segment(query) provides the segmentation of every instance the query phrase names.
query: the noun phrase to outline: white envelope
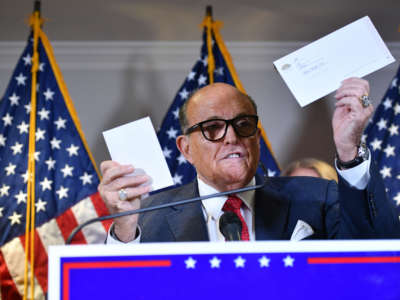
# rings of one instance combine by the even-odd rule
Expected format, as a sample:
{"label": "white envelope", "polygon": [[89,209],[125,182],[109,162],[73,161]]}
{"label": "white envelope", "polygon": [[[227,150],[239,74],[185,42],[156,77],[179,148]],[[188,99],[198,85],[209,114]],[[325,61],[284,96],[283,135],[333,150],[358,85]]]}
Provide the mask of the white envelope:
{"label": "white envelope", "polygon": [[156,190],[173,185],[174,183],[157,137],[153,126],[149,117],[145,117],[136,121],[102,132],[112,159],[121,164],[131,164],[136,168],[135,172],[139,174],[144,172],[152,178],[152,190]]}
{"label": "white envelope", "polygon": [[371,73],[395,61],[393,57],[372,23],[369,17],[366,16],[346,26],[275,61],[274,64],[277,70],[298,102],[302,107],[329,94],[339,88],[340,85],[343,80],[350,77],[362,77]]}

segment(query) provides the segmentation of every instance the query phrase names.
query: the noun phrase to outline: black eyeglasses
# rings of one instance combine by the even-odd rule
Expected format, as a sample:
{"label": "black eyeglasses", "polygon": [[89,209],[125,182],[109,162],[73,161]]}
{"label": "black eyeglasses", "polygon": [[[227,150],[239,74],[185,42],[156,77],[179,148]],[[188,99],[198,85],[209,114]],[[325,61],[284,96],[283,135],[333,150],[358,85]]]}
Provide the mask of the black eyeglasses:
{"label": "black eyeglasses", "polygon": [[236,134],[241,137],[249,137],[255,134],[257,130],[258,119],[258,115],[242,115],[229,120],[221,119],[212,119],[203,121],[196,124],[186,130],[185,133],[187,135],[191,133],[200,128],[203,135],[207,140],[212,141],[217,141],[223,139],[225,136],[229,125],[233,125],[232,126]]}

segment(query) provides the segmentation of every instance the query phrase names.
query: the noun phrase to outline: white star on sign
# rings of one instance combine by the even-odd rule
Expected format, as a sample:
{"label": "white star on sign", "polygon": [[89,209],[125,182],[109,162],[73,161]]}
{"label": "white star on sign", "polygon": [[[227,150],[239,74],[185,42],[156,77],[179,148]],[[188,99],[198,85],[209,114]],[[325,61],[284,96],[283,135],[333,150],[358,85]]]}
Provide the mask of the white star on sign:
{"label": "white star on sign", "polygon": [[8,113],[2,118],[4,122],[4,126],[11,125],[12,125],[12,123],[13,117]]}
{"label": "white star on sign", "polygon": [[60,170],[63,174],[64,179],[65,177],[70,176],[72,177],[73,175],[72,176],[72,172],[74,168],[75,167],[72,167],[67,164],[66,164],[64,168]]}
{"label": "white star on sign", "polygon": [[294,258],[290,257],[292,256],[287,255],[283,260],[285,268],[286,267],[293,267],[294,263]]}
{"label": "white star on sign", "polygon": [[84,172],[84,175],[80,176],[80,180],[82,180],[82,184],[84,185],[87,184],[91,184],[92,182],[92,175],[91,175],[86,172]]}
{"label": "white star on sign", "polygon": [[27,65],[31,65],[32,58],[28,52],[26,56],[22,58],[24,60],[24,64],[25,66]]}
{"label": "white star on sign", "polygon": [[22,123],[16,127],[19,129],[19,133],[21,134],[24,133],[28,133],[29,128],[29,124],[28,124],[23,121],[22,122]]}
{"label": "white star on sign", "polygon": [[48,202],[44,201],[43,200],[39,198],[38,202],[36,204],[35,202],[36,210],[37,213],[41,211],[46,211],[45,206],[47,203]]}
{"label": "white star on sign", "polygon": [[22,214],[19,214],[15,211],[14,211],[12,216],[10,216],[7,218],[11,221],[11,225],[18,224],[22,223],[21,222],[21,220],[20,220],[22,216]]}
{"label": "white star on sign", "polygon": [[390,134],[390,136],[397,135],[400,133],[398,131],[399,127],[400,126],[398,126],[393,123],[392,124],[388,129],[388,130]]}
{"label": "white star on sign", "polygon": [[265,256],[263,256],[258,260],[261,268],[265,267],[269,267],[270,259]]}
{"label": "white star on sign", "polygon": [[394,107],[394,113],[395,115],[400,114],[400,104],[396,103]]}
{"label": "white star on sign", "polygon": [[164,157],[166,158],[170,158],[172,150],[171,150],[166,147],[164,147],[163,152]]}
{"label": "white star on sign", "polygon": [[5,168],[7,176],[14,175],[15,175],[15,171],[16,165],[15,165],[10,162],[8,166]]}
{"label": "white star on sign", "polygon": [[237,268],[244,268],[245,266],[245,262],[247,261],[240,256],[238,256],[234,261],[236,269]]}
{"label": "white star on sign", "polygon": [[395,147],[388,144],[386,148],[383,150],[385,153],[387,157],[394,156],[395,156],[394,149],[395,151]]}
{"label": "white star on sign", "polygon": [[176,139],[178,131],[176,130],[172,127],[166,132],[169,138],[172,139]]}
{"label": "white star on sign", "polygon": [[382,141],[377,139],[376,137],[370,144],[374,151],[378,149],[381,150],[381,147]]}
{"label": "white star on sign", "polygon": [[48,168],[48,170],[55,169],[55,165],[56,161],[54,160],[53,160],[50,156],[49,159],[44,162],[47,164]]}
{"label": "white star on sign", "polygon": [[182,100],[186,100],[188,98],[189,94],[189,92],[184,88],[179,94]]}
{"label": "white star on sign", "polygon": [[61,140],[57,140],[54,136],[53,138],[50,142],[52,150],[53,149],[60,149],[60,146]]}
{"label": "white star on sign", "polygon": [[68,196],[68,192],[69,188],[65,188],[62,186],[60,186],[60,188],[57,192],[56,190],[57,195],[58,193],[59,199],[60,200],[65,197],[67,198]]}
{"label": "white star on sign", "polygon": [[11,146],[11,148],[13,151],[13,155],[15,155],[19,153],[20,155],[22,152],[22,150],[23,144],[21,144],[17,142],[16,142],[14,146]]}
{"label": "white star on sign", "polygon": [[388,178],[392,177],[391,172],[391,170],[392,168],[385,166],[380,170],[380,174],[381,174],[383,179],[387,177],[390,177]]}
{"label": "white star on sign", "polygon": [[383,104],[385,108],[385,110],[386,110],[392,107],[392,100],[390,98],[386,98],[384,102],[383,103]]}
{"label": "white star on sign", "polygon": [[21,190],[20,191],[17,195],[13,196],[17,199],[17,203],[19,204],[22,203],[26,203],[27,201],[27,194],[25,193]]}
{"label": "white star on sign", "polygon": [[42,191],[44,191],[48,189],[48,190],[52,190],[51,183],[52,185],[53,181],[48,179],[46,176],[43,180],[43,181],[40,182],[40,184],[42,187]]}
{"label": "white star on sign", "polygon": [[39,128],[38,128],[36,132],[36,141],[44,140],[45,138],[45,130],[43,130]]}
{"label": "white star on sign", "polygon": [[79,147],[74,145],[75,144],[71,144],[71,146],[70,147],[66,149],[69,154],[70,157],[74,155],[78,156],[78,151]]}
{"label": "white star on sign", "polygon": [[4,183],[0,189],[0,196],[9,196],[9,192],[10,186],[9,186],[5,184]]}
{"label": "white star on sign", "polygon": [[57,127],[58,131],[60,128],[64,128],[65,130],[66,126],[66,124],[65,126],[67,120],[60,117],[59,117],[57,121],[54,122],[54,123]]}
{"label": "white star on sign", "polygon": [[172,112],[174,116],[175,119],[179,119],[179,108],[178,108]]}
{"label": "white star on sign", "polygon": [[44,95],[46,100],[53,100],[54,92],[52,91],[48,88],[47,89],[43,94]]}
{"label": "white star on sign", "polygon": [[221,260],[219,259],[215,256],[210,260],[209,261],[212,269],[213,268],[220,268],[220,266]]}
{"label": "white star on sign", "polygon": [[386,120],[382,118],[381,118],[379,122],[378,121],[377,125],[379,129],[379,130],[386,129],[387,127],[387,120]]}
{"label": "white star on sign", "polygon": [[204,85],[206,84],[207,78],[206,76],[205,78],[205,76],[201,74],[198,80],[198,84],[199,86]]}
{"label": "white star on sign", "polygon": [[180,184],[182,184],[182,176],[181,176],[176,173],[173,177],[173,180],[175,185]]}
{"label": "white star on sign", "polygon": [[187,162],[185,158],[182,154],[180,154],[177,159],[180,166],[182,163],[186,163]]}
{"label": "white star on sign", "polygon": [[196,73],[192,71],[188,74],[187,79],[189,81],[194,80],[194,78],[196,74]]}
{"label": "white star on sign", "polygon": [[8,139],[1,134],[0,135],[0,146],[5,146],[6,142],[6,139]]}
{"label": "white star on sign", "polygon": [[18,86],[21,85],[25,85],[25,80],[28,78],[21,73],[15,78],[17,80],[17,84]]}
{"label": "white star on sign", "polygon": [[18,106],[19,104],[19,100],[21,98],[14,93],[13,94],[13,95],[9,97],[9,99],[11,102],[11,106],[15,105]]}
{"label": "white star on sign", "polygon": [[186,265],[186,268],[189,269],[195,269],[195,266],[197,261],[195,260],[191,257],[190,257],[184,261]]}
{"label": "white star on sign", "polygon": [[46,108],[42,108],[38,113],[40,117],[40,120],[45,120],[43,119],[49,120],[49,115],[50,111],[45,109]]}

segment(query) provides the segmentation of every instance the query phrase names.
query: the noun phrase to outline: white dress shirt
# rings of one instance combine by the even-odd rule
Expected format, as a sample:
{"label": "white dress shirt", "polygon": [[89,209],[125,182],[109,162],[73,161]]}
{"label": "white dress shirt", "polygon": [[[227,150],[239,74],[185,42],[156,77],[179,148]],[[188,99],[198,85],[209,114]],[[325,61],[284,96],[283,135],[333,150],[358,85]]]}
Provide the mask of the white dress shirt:
{"label": "white dress shirt", "polygon": [[[222,207],[227,199],[227,195],[222,197],[212,198],[202,201],[203,212],[207,226],[210,241],[226,241],[219,229],[219,217],[223,214]],[[346,170],[338,170],[335,160],[336,169],[340,176],[342,177],[353,187],[360,190],[365,189],[369,181],[370,177],[369,170],[371,162],[371,155],[369,155],[369,159],[357,166]],[[241,209],[242,215],[248,227],[250,240],[251,241],[255,240],[254,208],[255,196],[255,190],[242,193],[235,195],[241,198],[244,204]],[[200,196],[208,195],[213,193],[217,193],[219,191],[208,185],[198,178],[198,187]],[[111,226],[107,237],[106,244],[126,244],[111,236],[111,230],[113,226]],[[140,242],[140,227],[139,230],[139,234],[136,239],[128,243],[136,243]],[[254,177],[248,185],[248,186],[255,185],[255,179]]]}

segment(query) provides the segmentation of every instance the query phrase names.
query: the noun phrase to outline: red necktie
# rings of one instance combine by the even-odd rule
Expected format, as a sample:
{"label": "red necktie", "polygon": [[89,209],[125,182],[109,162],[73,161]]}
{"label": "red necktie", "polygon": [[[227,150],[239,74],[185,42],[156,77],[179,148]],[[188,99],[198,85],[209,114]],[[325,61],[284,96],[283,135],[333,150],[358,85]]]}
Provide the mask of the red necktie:
{"label": "red necktie", "polygon": [[240,220],[242,224],[241,239],[241,240],[245,241],[249,241],[249,234],[247,225],[241,213],[240,209],[243,204],[243,202],[241,199],[234,195],[229,195],[222,209],[224,211],[230,211],[236,214]]}

